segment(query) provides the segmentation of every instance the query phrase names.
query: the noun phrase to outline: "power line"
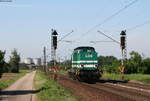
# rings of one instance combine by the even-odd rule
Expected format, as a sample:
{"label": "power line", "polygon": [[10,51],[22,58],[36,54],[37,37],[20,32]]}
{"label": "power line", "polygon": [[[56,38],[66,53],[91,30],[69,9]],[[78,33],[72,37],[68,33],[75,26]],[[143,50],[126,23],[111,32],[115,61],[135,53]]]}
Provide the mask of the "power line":
{"label": "power line", "polygon": [[75,42],[76,41],[64,40],[60,41],[62,42],[71,43]]}
{"label": "power line", "polygon": [[108,38],[117,43],[120,44],[120,42],[116,40],[111,37],[100,31],[96,31],[100,34],[103,35]]}
{"label": "power line", "polygon": [[85,34],[90,32],[96,28],[107,22],[113,18],[117,15],[121,13],[123,11],[128,8],[132,5],[138,1],[139,0],[133,0],[135,1],[129,0],[131,1],[132,1],[132,2],[126,5],[122,8],[120,9],[116,12],[102,21],[100,24],[98,24],[92,28],[88,30]]}
{"label": "power line", "polygon": [[66,38],[68,36],[75,31],[73,31],[73,30],[64,36],[59,40],[57,41],[59,42]]}
{"label": "power line", "polygon": [[91,41],[89,42],[93,44],[100,43],[105,43],[108,42],[106,43],[113,42],[115,41]]}
{"label": "power line", "polygon": [[100,26],[105,23],[112,19],[114,17],[119,14],[126,9],[138,1],[139,0],[135,0],[130,3],[126,5],[122,8],[110,16],[104,20],[99,24],[98,24],[86,32],[87,33],[88,33],[93,30],[99,26]]}
{"label": "power line", "polygon": [[[136,29],[144,26],[145,25],[150,24],[150,20],[147,21],[143,23],[139,24],[138,24],[132,27],[128,28],[126,28],[126,32],[127,30],[128,32]],[[116,30],[115,32],[120,32],[120,30]]]}
{"label": "power line", "polygon": [[147,21],[143,23],[130,28],[125,29],[128,31],[131,31],[138,28],[150,23],[150,19],[149,21]]}

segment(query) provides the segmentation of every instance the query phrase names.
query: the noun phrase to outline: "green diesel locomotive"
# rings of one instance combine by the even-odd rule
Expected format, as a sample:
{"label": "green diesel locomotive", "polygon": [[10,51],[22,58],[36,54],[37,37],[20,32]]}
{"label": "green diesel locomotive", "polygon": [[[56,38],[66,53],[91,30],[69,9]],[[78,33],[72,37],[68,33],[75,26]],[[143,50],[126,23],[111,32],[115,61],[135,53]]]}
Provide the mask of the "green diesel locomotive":
{"label": "green diesel locomotive", "polygon": [[74,79],[76,80],[76,79],[80,81],[95,81],[99,80],[99,79],[101,76],[100,72],[98,68],[98,66],[97,53],[93,47],[78,47],[74,49],[71,60],[72,61],[72,65],[69,71],[69,76]]}

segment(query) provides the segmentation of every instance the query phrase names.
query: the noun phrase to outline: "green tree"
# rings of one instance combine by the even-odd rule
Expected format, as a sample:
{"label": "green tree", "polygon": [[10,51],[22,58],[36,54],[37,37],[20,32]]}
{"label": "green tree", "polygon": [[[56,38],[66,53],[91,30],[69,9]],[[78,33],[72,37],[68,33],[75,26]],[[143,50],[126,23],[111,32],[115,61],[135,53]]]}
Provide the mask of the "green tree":
{"label": "green tree", "polygon": [[5,52],[2,52],[0,49],[0,79],[2,75],[5,62],[4,60]]}
{"label": "green tree", "polygon": [[120,62],[116,57],[112,56],[99,56],[98,59],[98,63],[99,67],[103,72],[114,73],[118,73],[118,71],[117,67],[120,66]]}
{"label": "green tree", "polygon": [[131,53],[130,51],[130,59],[127,61],[125,73],[130,73],[128,74],[133,73],[144,73],[145,69],[142,65],[142,58],[141,54],[137,53],[139,52],[132,51]]}
{"label": "green tree", "polygon": [[147,58],[142,61],[142,66],[145,67],[144,73],[146,74],[150,74],[150,58]]}
{"label": "green tree", "polygon": [[98,62],[99,66],[108,65],[112,65],[115,60],[116,62],[117,58],[113,56],[99,56],[98,58]]}
{"label": "green tree", "polygon": [[133,62],[135,69],[136,67],[137,73],[140,73],[142,70],[141,66],[142,67],[141,65],[142,61],[142,56],[137,52],[133,51],[130,53],[131,57],[131,61]]}
{"label": "green tree", "polygon": [[4,63],[3,72],[5,73],[9,72],[10,67],[9,63],[4,62],[6,63]]}
{"label": "green tree", "polygon": [[10,57],[10,62],[9,60],[10,67],[10,71],[16,73],[20,72],[19,71],[19,68],[20,56],[17,51],[18,50],[14,49],[11,54],[13,55],[11,56]]}
{"label": "green tree", "polygon": [[20,69],[25,70],[29,70],[29,66],[26,65],[28,64],[22,63],[19,64]]}

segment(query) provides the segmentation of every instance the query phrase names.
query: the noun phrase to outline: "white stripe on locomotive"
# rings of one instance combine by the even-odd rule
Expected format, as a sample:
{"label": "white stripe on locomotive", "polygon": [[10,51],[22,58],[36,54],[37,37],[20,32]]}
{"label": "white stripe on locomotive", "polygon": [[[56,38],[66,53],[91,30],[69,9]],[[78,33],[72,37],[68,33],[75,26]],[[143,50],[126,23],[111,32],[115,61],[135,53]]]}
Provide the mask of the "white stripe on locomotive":
{"label": "white stripe on locomotive", "polygon": [[[96,65],[84,65],[83,64],[83,68],[86,67],[86,68],[89,67],[89,68],[94,67],[95,69]],[[81,68],[82,66],[80,65],[72,65],[72,67],[76,67]]]}
{"label": "white stripe on locomotive", "polygon": [[98,63],[98,61],[72,61],[72,63]]}

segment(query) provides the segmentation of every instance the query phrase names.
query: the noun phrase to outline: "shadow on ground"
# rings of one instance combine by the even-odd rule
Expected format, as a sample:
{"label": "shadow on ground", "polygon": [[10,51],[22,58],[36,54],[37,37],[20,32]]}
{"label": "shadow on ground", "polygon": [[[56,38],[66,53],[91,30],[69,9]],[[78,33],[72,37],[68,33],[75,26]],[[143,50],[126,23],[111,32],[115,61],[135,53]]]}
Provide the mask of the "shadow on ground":
{"label": "shadow on ground", "polygon": [[128,83],[129,80],[117,80],[105,79],[100,79],[96,81],[83,81],[86,83],[90,84],[103,83]]}
{"label": "shadow on ground", "polygon": [[0,95],[19,95],[32,94],[38,93],[38,92],[49,89],[51,87],[44,88],[46,87],[42,87],[42,88],[35,90],[8,90],[0,91]]}
{"label": "shadow on ground", "polygon": [[117,80],[105,79],[101,79],[97,82],[102,83],[128,83],[128,80]]}

